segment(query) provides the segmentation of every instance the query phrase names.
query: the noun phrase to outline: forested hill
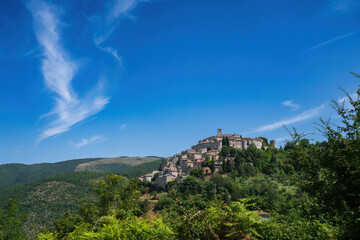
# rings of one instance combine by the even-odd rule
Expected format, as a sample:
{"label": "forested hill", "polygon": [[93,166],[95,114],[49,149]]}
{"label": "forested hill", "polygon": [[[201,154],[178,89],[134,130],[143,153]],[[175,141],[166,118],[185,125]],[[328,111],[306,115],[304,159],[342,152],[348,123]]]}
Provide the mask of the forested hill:
{"label": "forested hill", "polygon": [[9,186],[9,185],[25,183],[36,180],[57,175],[62,173],[78,171],[103,172],[116,172],[124,170],[133,166],[147,162],[155,161],[161,159],[158,157],[119,157],[117,158],[91,158],[70,160],[54,163],[44,163],[27,165],[25,164],[8,164],[0,165],[0,187]]}
{"label": "forested hill", "polygon": [[[78,211],[80,206],[78,199],[94,199],[93,185],[100,179],[104,177],[107,173],[101,172],[81,172],[69,172],[23,184],[18,184],[0,188],[0,202],[5,207],[8,203],[8,199],[17,199],[19,203],[20,212],[28,215],[26,226],[30,232],[36,231],[42,227],[47,227],[51,225],[53,220],[59,217],[68,211]],[[159,159],[154,161],[148,161],[141,164],[118,171],[117,174],[130,178],[135,178],[159,168],[162,160]]]}
{"label": "forested hill", "polygon": [[[155,240],[198,239],[202,240],[239,239],[286,240],[290,239],[339,240],[359,239],[360,231],[360,86],[354,97],[347,94],[348,104],[340,104],[333,99],[332,103],[339,117],[336,121],[342,123],[335,125],[329,121],[321,120],[317,127],[324,137],[323,141],[315,141],[307,138],[308,134],[299,133],[296,129],[289,130],[292,140],[287,142],[282,149],[265,143],[260,150],[253,144],[245,149],[235,149],[224,139],[219,154],[223,164],[219,172],[201,170],[192,167],[189,176],[168,181],[166,189],[157,188],[156,181],[159,176],[155,174],[151,181],[144,183],[134,177],[142,175],[159,167],[161,160],[141,164],[121,171],[120,175],[86,171],[96,169],[103,165],[112,166],[111,161],[105,159],[79,164],[77,169],[82,171],[67,173],[25,184],[21,184],[0,188],[0,201],[4,201],[8,198],[16,198],[20,201],[10,200],[0,207],[0,240],[9,239],[67,240],[72,239],[132,239]],[[211,169],[216,159],[208,159],[202,163],[202,167]],[[84,202],[78,203],[78,198],[83,198]],[[44,225],[48,227],[38,232]]]}

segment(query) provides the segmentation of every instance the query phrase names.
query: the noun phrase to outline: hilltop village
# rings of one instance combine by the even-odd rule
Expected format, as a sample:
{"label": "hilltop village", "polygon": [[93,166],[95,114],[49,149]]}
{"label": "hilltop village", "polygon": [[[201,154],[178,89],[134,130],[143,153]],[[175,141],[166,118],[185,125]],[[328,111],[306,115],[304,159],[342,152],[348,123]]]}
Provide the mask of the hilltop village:
{"label": "hilltop village", "polygon": [[[247,149],[252,144],[259,149],[263,146],[263,138],[257,138],[243,137],[237,134],[222,134],[222,129],[217,129],[217,135],[206,138],[200,141],[189,149],[180,153],[176,154],[172,157],[163,159],[160,169],[139,178],[143,182],[150,182],[157,174],[156,183],[157,187],[165,189],[167,182],[177,179],[187,177],[193,169],[202,170],[205,175],[212,174],[210,167],[203,167],[203,162],[210,160],[214,162],[214,167],[213,171],[216,173],[221,171],[223,166],[223,159],[220,158],[219,152],[221,151],[224,138],[228,141],[229,146],[238,149]],[[269,142],[274,146],[276,145],[275,139]]]}

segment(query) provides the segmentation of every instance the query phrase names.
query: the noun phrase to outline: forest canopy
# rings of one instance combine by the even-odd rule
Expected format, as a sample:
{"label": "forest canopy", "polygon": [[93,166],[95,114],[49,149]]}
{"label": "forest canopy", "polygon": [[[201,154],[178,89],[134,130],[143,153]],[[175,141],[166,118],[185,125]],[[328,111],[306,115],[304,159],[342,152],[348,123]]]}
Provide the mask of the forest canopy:
{"label": "forest canopy", "polygon": [[[24,227],[25,216],[19,213],[15,200],[10,202],[9,206],[0,210],[0,239],[25,239],[29,238],[46,239],[357,239],[360,234],[360,87],[355,97],[345,92],[347,98],[346,102],[340,103],[332,99],[332,104],[341,121],[338,125],[322,118],[316,126],[324,137],[324,141],[313,141],[296,129],[289,130],[292,140],[286,143],[284,150],[268,145],[262,149],[251,146],[244,150],[235,149],[229,146],[226,139],[220,154],[224,164],[221,174],[206,175],[196,169],[188,177],[170,182],[165,191],[156,188],[154,182],[142,183],[136,178],[129,179],[123,176],[111,174],[100,180],[94,186],[95,199],[82,201],[80,210],[76,212],[69,212],[53,222],[52,226],[34,235],[29,234]],[[209,159],[202,164],[211,168],[214,162]]]}

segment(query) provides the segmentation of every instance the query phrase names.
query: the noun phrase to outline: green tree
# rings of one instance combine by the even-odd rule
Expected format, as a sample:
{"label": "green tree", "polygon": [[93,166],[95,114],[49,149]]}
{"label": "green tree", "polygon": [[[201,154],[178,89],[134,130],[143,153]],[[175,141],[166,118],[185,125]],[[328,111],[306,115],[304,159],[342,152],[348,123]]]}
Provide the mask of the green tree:
{"label": "green tree", "polygon": [[19,208],[17,204],[17,201],[13,199],[9,199],[8,205],[7,208],[3,209],[0,208],[0,240],[17,240],[26,239],[27,235],[23,228],[27,218],[27,216],[22,214],[19,214]]}
{"label": "green tree", "polygon": [[230,147],[229,138],[227,137],[223,137],[222,142],[222,146],[225,146]]}
{"label": "green tree", "polygon": [[123,215],[137,211],[139,201],[140,193],[137,189],[139,183],[138,179],[128,179],[124,177],[113,174],[108,174],[104,180],[101,180],[95,185],[94,190],[96,194],[99,198],[98,205],[100,217],[101,216],[116,214],[120,217]]}
{"label": "green tree", "polygon": [[230,152],[230,148],[226,145],[224,146],[222,146],[221,152],[221,156],[229,156]]}
{"label": "green tree", "polygon": [[248,163],[247,162],[244,166],[244,171],[245,175],[250,176],[254,176],[255,174],[255,170],[252,164]]}
{"label": "green tree", "polygon": [[231,173],[231,163],[229,159],[227,161],[226,159],[225,166],[225,172],[229,173],[230,171]]}
{"label": "green tree", "polygon": [[211,162],[209,167],[210,167],[211,172],[214,173],[215,169],[215,160],[212,158]]}
{"label": "green tree", "polygon": [[202,172],[203,171],[195,168],[191,170],[190,175],[195,177],[198,178],[202,178],[204,177],[204,173]]}
{"label": "green tree", "polygon": [[293,140],[290,144],[293,148],[288,153],[288,157],[295,162],[297,170],[301,172],[301,178],[298,178],[297,182],[300,188],[315,198],[317,202],[338,224],[342,224],[344,231],[343,238],[348,239],[356,239],[360,234],[360,87],[353,97],[344,91],[348,99],[341,104],[332,99],[333,106],[341,119],[341,123],[335,126],[329,121],[320,120],[319,129],[326,140],[313,145],[309,145],[309,140],[305,138],[304,134],[299,134],[295,129],[292,134]]}

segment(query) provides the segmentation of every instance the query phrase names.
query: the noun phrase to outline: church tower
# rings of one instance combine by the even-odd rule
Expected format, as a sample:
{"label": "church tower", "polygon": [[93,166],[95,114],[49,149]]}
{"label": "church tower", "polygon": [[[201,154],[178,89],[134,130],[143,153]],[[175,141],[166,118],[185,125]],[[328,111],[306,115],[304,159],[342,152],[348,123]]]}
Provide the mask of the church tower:
{"label": "church tower", "polygon": [[221,135],[222,133],[222,129],[218,128],[217,131],[217,135]]}

